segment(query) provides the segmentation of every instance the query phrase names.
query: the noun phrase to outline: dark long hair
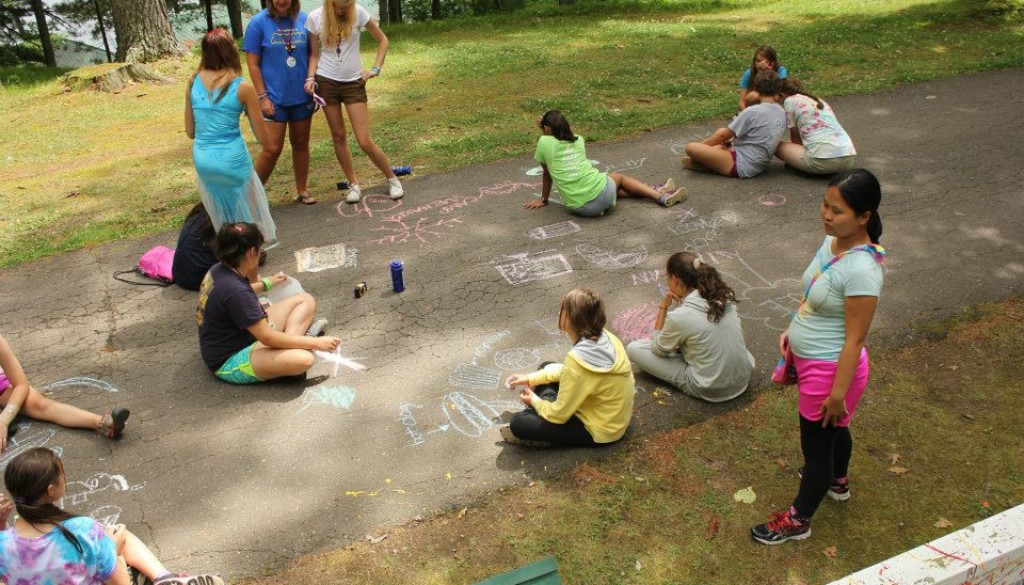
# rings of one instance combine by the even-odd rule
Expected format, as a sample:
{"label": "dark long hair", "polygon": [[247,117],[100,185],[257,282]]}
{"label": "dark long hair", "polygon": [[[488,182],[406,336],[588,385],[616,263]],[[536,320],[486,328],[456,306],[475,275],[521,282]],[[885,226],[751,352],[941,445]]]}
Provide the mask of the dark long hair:
{"label": "dark long hair", "polygon": [[[199,68],[214,71],[229,70],[240,76],[242,71],[238,48],[230,34],[223,28],[215,28],[204,35],[201,44],[201,57]],[[227,92],[229,84],[225,84],[220,90],[213,102],[218,103]]]}
{"label": "dark long hair", "polygon": [[878,210],[881,200],[881,187],[877,178],[869,170],[858,168],[834,175],[829,182],[828,187],[836,187],[847,205],[859,216],[870,211],[870,217],[866,226],[868,235],[872,243],[879,244],[883,229],[882,222]]}
{"label": "dark long hair", "polygon": [[11,495],[19,516],[34,527],[38,524],[53,524],[69,540],[79,553],[83,555],[83,548],[77,537],[63,526],[62,521],[76,517],[52,503],[39,503],[47,494],[49,487],[58,483],[64,471],[61,459],[50,449],[43,447],[36,447],[19,454],[8,463],[4,476],[4,482],[7,490]]}
{"label": "dark long hair", "polygon": [[757,65],[758,57],[762,57],[773,62],[773,70],[778,72],[780,65],[778,61],[777,53],[774,48],[768,45],[761,45],[755,52],[750,69],[751,73],[747,85],[745,89],[750,90],[753,86],[754,79],[758,71]]}
{"label": "dark long hair", "polygon": [[758,72],[754,77],[753,84],[754,90],[758,92],[762,97],[773,97],[779,95],[782,89],[782,81],[778,74],[773,70]]}
{"label": "dark long hair", "polygon": [[818,110],[822,110],[824,107],[824,102],[815,95],[806,90],[800,81],[792,77],[782,80],[782,89],[781,93],[787,97],[795,95],[804,95],[816,101]]}
{"label": "dark long hair", "polygon": [[557,110],[550,110],[543,115],[540,125],[552,128],[552,135],[560,141],[575,142],[578,137],[573,134],[569,123],[563,114]]}
{"label": "dark long hair", "polygon": [[186,217],[185,221],[186,223],[193,218],[200,217],[199,234],[199,239],[205,246],[209,247],[216,235],[216,231],[214,230],[212,220],[207,211],[203,203],[199,202],[193,208]]}
{"label": "dark long hair", "polygon": [[666,266],[667,273],[678,278],[690,289],[696,289],[702,298],[706,300],[709,307],[707,315],[709,321],[716,323],[720,321],[725,311],[727,303],[737,303],[734,290],[724,283],[715,267],[702,261],[694,254],[690,252],[678,252],[669,257]]}
{"label": "dark long hair", "polygon": [[559,323],[563,315],[580,339],[586,338],[595,341],[601,336],[606,323],[606,315],[602,299],[594,292],[586,288],[578,287],[569,291],[563,298],[559,314]]}
{"label": "dark long hair", "polygon": [[237,223],[224,223],[213,241],[212,250],[214,254],[222,263],[233,268],[238,268],[241,260],[248,251],[253,248],[259,249],[265,241],[263,235],[255,224],[241,222]]}

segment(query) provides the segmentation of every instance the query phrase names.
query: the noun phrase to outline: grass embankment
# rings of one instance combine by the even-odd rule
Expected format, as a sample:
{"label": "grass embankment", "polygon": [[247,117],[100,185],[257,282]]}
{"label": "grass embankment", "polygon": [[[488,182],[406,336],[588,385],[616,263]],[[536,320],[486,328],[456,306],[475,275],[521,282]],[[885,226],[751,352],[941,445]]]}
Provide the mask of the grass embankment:
{"label": "grass embankment", "polygon": [[[884,89],[897,84],[1024,64],[1024,22],[1020,0],[739,0],[581,1],[565,6],[544,0],[514,14],[390,27],[391,48],[383,77],[370,83],[374,136],[396,164],[412,164],[419,175],[529,153],[536,137],[533,119],[548,108],[564,109],[578,130],[590,139],[612,139],[695,120],[724,116],[735,110],[738,77],[751,60],[755,46],[767,43],[779,48],[782,62],[819,95],[830,96]],[[0,183],[0,266],[9,266],[54,253],[111,240],[174,229],[197,197],[189,142],[182,132],[183,84],[139,84],[115,95],[87,92],[65,93],[57,81],[36,70],[0,70],[7,88],[0,97],[0,144],[4,144]],[[335,182],[341,177],[321,116],[314,123],[311,188],[321,198],[332,196]],[[294,195],[289,156],[286,151],[269,186],[272,203],[284,204]],[[195,56],[156,65],[159,73],[184,81],[198,61]],[[376,177],[364,156],[356,157],[364,182]]]}
{"label": "grass embankment", "polygon": [[[872,382],[853,423],[855,448],[851,471],[851,500],[839,503],[826,499],[815,518],[812,538],[769,548],[751,541],[749,527],[789,504],[799,484],[794,471],[801,465],[794,390],[764,390],[749,406],[690,428],[644,438],[609,460],[577,467],[569,478],[507,490],[469,509],[390,530],[380,543],[361,542],[339,551],[297,559],[284,573],[249,581],[247,585],[400,583],[410,585],[471,583],[553,554],[557,557],[564,584],[818,584],[830,581],[1024,502],[1024,451],[1020,433],[1019,397],[1024,393],[1024,298],[966,311],[960,319],[930,327],[918,337],[930,339],[907,349],[873,346]],[[732,494],[750,485],[758,497],[751,505],[736,502]],[[521,448],[521,458],[530,458],[531,450]]]}

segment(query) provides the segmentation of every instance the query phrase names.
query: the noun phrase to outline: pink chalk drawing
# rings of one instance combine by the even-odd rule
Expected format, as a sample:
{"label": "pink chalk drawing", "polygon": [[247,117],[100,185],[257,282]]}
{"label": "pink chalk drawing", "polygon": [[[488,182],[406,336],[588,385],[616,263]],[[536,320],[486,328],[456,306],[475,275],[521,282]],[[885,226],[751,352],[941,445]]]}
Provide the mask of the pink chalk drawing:
{"label": "pink chalk drawing", "polygon": [[648,253],[643,246],[620,252],[602,249],[590,244],[581,244],[576,247],[576,252],[590,263],[601,268],[612,270],[637,266],[645,260]]}
{"label": "pink chalk drawing", "polygon": [[642,339],[650,339],[659,307],[653,303],[645,303],[626,310],[617,315],[613,320],[612,327],[624,343]]}
{"label": "pink chalk drawing", "polygon": [[365,215],[370,218],[373,218],[375,213],[381,214],[385,212],[390,211],[402,205],[402,200],[391,200],[390,197],[380,194],[366,194],[359,203],[351,204],[341,201],[334,207],[342,217],[355,217],[361,215]]}
{"label": "pink chalk drawing", "polygon": [[369,241],[380,244],[390,244],[416,242],[421,246],[427,244],[434,239],[442,238],[451,228],[462,223],[464,217],[457,216],[438,219],[419,218],[411,224],[403,220],[384,219],[381,226],[372,230],[386,234]]}
{"label": "pink chalk drawing", "polygon": [[491,263],[497,264],[496,268],[502,276],[510,284],[514,286],[532,281],[549,279],[573,272],[572,267],[562,254],[553,254],[548,251],[531,255],[527,253],[523,253],[507,256]]}
{"label": "pink chalk drawing", "polygon": [[786,196],[782,193],[771,193],[766,195],[761,196],[758,200],[759,204],[769,207],[783,205],[787,202]]}

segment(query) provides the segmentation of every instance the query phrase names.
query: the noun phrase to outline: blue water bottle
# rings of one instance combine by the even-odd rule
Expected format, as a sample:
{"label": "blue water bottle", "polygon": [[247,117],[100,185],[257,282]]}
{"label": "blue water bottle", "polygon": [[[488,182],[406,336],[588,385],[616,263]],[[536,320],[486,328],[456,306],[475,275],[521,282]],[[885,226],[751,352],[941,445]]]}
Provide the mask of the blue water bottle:
{"label": "blue water bottle", "polygon": [[390,268],[394,292],[399,293],[405,290],[404,286],[403,271],[404,266],[402,261],[398,260],[395,260],[390,263]]}
{"label": "blue water bottle", "polygon": [[392,169],[393,173],[397,176],[401,176],[410,175],[412,171],[411,166],[407,165],[400,166],[393,166]]}

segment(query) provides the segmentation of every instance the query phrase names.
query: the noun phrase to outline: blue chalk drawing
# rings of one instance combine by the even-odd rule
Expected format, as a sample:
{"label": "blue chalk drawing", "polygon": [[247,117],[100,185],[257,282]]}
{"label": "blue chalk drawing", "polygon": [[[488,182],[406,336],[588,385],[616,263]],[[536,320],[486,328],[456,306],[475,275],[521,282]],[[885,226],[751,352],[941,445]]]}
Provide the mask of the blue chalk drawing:
{"label": "blue chalk drawing", "polygon": [[323,387],[315,388],[304,395],[302,407],[297,411],[300,413],[313,406],[320,405],[325,405],[340,408],[349,409],[355,400],[355,389],[347,386],[338,386],[336,387]]}
{"label": "blue chalk drawing", "polygon": [[83,386],[114,393],[118,392],[117,388],[107,382],[86,377],[78,376],[54,382],[44,387],[44,390],[78,386]]}

